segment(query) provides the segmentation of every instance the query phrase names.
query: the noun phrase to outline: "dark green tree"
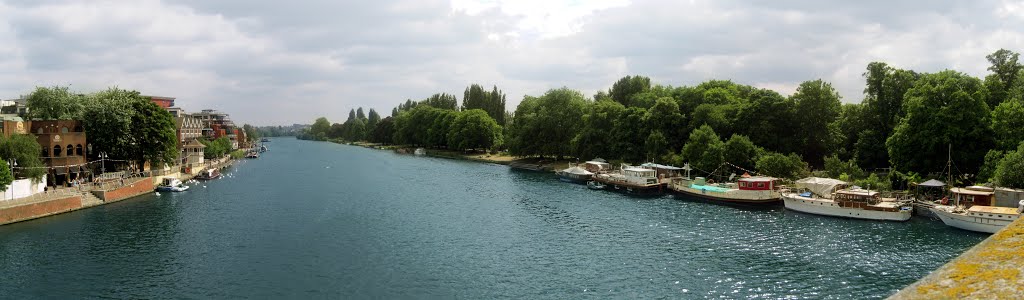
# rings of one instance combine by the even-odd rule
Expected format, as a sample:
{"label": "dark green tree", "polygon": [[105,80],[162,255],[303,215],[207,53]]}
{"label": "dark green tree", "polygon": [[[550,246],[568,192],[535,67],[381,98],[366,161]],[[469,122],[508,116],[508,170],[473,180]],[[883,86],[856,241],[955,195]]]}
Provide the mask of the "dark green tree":
{"label": "dark green tree", "polygon": [[837,121],[841,111],[840,97],[830,84],[819,79],[802,83],[791,97],[796,105],[796,111],[798,118],[797,127],[804,140],[801,148],[804,159],[814,166],[821,166],[823,157],[834,152],[842,140]]}
{"label": "dark green tree", "polygon": [[175,123],[171,114],[166,110],[149,100],[141,100],[132,102],[133,113],[131,119],[132,126],[129,134],[133,139],[131,146],[132,157],[141,167],[148,161],[153,168],[158,168],[167,165],[173,165],[176,161],[179,153],[177,149],[178,142]]}
{"label": "dark green tree", "polygon": [[626,76],[615,82],[609,91],[610,98],[615,101],[627,107],[636,106],[632,97],[635,95],[648,91],[651,87],[650,79],[647,77],[636,75],[638,76]]}
{"label": "dark green tree", "polygon": [[7,138],[0,136],[0,157],[5,160],[14,159],[17,163],[17,168],[14,173],[14,178],[30,178],[37,181],[42,179],[46,172],[45,166],[40,158],[42,148],[33,135],[27,134],[14,134]]}
{"label": "dark green tree", "polygon": [[14,178],[12,174],[9,166],[6,161],[6,158],[0,156],[0,191],[6,191],[13,182]]}
{"label": "dark green tree", "polygon": [[771,152],[759,157],[756,163],[757,171],[764,174],[781,178],[794,179],[802,177],[808,173],[808,165],[801,160],[800,156],[794,153],[787,155],[780,154],[780,153]]}
{"label": "dark green tree", "polygon": [[329,134],[331,128],[331,124],[325,117],[321,117],[316,119],[312,125],[309,130],[309,134],[312,138],[312,139],[321,141],[326,140]]}
{"label": "dark green tree", "polygon": [[609,99],[587,104],[586,111],[582,118],[582,125],[579,132],[572,142],[575,155],[580,158],[589,159],[600,157],[611,159],[620,157],[616,151],[616,141],[612,133],[615,128],[615,122],[626,109],[623,105]]}
{"label": "dark green tree", "polygon": [[753,170],[756,166],[756,162],[760,151],[756,145],[747,137],[743,135],[734,134],[724,143],[724,160],[728,162],[748,170]]}
{"label": "dark green tree", "polygon": [[38,87],[31,93],[27,97],[27,101],[28,113],[27,118],[31,120],[77,120],[81,119],[84,108],[84,95],[74,93],[70,91],[68,87],[58,86],[52,87]]}
{"label": "dark green tree", "polygon": [[1019,61],[1019,54],[1009,50],[1001,49],[985,57],[991,64],[988,70],[994,72],[985,78],[985,84],[990,95],[987,102],[990,107],[995,107],[1005,100],[1006,100],[1010,90],[1018,80],[1018,77],[1024,68]]}
{"label": "dark green tree", "polygon": [[457,116],[450,128],[449,139],[449,148],[464,150],[467,149],[489,149],[496,145],[501,143],[502,135],[502,128],[487,112],[481,109],[471,109],[457,114]]}
{"label": "dark green tree", "polygon": [[995,172],[994,179],[996,183],[1000,186],[1012,188],[1024,188],[1024,142],[1017,149],[1006,154],[1004,158],[1000,162]]}
{"label": "dark green tree", "polygon": [[719,137],[710,126],[704,125],[692,132],[682,151],[682,158],[689,162],[695,168],[705,172],[709,172],[718,168],[724,161],[725,146]]}
{"label": "dark green tree", "polygon": [[1003,150],[1012,150],[1024,140],[1024,100],[1010,99],[999,104],[992,112],[992,127],[998,147]]}
{"label": "dark green tree", "polygon": [[516,119],[510,132],[512,137],[510,141],[509,150],[513,155],[525,156],[534,155],[552,155],[560,159],[566,155],[572,153],[570,142],[579,132],[586,101],[580,92],[566,88],[550,90],[538,98],[526,97],[515,112]]}

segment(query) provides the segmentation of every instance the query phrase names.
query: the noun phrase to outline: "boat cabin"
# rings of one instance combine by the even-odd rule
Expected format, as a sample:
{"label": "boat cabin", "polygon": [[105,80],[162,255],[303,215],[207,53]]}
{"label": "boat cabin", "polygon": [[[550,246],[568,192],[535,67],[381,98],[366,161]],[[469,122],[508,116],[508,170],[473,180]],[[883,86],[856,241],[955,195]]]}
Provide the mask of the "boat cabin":
{"label": "boat cabin", "polygon": [[876,191],[861,189],[849,189],[845,190],[839,190],[833,193],[833,199],[836,201],[862,202],[871,203],[876,203],[880,201],[880,194]]}
{"label": "boat cabin", "polygon": [[671,166],[652,163],[643,163],[640,167],[648,169],[655,170],[657,178],[667,178],[680,177],[682,176],[681,172],[685,169],[682,168]]}
{"label": "boat cabin", "polygon": [[611,170],[611,164],[603,161],[588,161],[584,163],[584,169],[590,172],[596,173],[598,172]]}
{"label": "boat cabin", "polygon": [[622,169],[622,173],[624,176],[626,181],[630,183],[641,185],[649,185],[658,183],[657,174],[655,170],[637,167],[625,167]]}
{"label": "boat cabin", "polygon": [[992,188],[975,186],[964,188],[954,188],[950,189],[953,196],[950,200],[963,206],[968,207],[975,205],[990,206],[992,205],[993,196],[995,193]]}
{"label": "boat cabin", "polygon": [[757,176],[753,177],[741,178],[737,180],[737,185],[740,190],[772,190],[776,187],[778,179],[770,177]]}

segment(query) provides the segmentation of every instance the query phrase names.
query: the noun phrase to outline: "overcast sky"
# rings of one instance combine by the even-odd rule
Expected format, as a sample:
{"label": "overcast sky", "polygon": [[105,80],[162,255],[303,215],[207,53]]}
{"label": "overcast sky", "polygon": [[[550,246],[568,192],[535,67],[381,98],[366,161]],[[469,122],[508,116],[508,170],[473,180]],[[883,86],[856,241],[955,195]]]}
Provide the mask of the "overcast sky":
{"label": "overcast sky", "polygon": [[709,79],[727,79],[791,94],[799,82],[820,78],[833,83],[848,103],[862,101],[863,71],[871,60],[927,73],[951,68],[981,77],[988,73],[984,56],[1000,48],[1024,52],[1024,5],[1016,1],[762,1],[638,1],[616,0],[574,1],[432,0],[320,1],[179,0],[95,1],[0,0],[0,98],[10,99],[29,92],[36,86],[67,85],[80,92],[92,92],[116,85],[148,94],[177,97],[177,105],[191,112],[209,107],[231,113],[236,122],[262,125],[308,123],[320,115],[341,122],[354,107],[375,108],[385,116],[404,99],[421,99],[438,92],[454,93],[460,97],[468,84],[496,85],[508,94],[508,110],[514,110],[524,95],[538,95],[551,88],[566,86],[591,95],[626,75],[641,74],[668,86],[693,85]]}

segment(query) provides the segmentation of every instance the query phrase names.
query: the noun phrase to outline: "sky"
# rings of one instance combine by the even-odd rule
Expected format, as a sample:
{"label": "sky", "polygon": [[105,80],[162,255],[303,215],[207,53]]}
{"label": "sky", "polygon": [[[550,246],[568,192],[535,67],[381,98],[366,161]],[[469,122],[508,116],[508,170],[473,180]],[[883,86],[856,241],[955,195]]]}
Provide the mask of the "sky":
{"label": "sky", "polygon": [[607,88],[624,75],[643,75],[662,85],[691,86],[710,79],[725,79],[791,94],[801,81],[821,79],[832,83],[846,102],[857,103],[863,99],[863,72],[870,61],[882,61],[899,68],[928,72],[955,69],[980,78],[988,74],[985,56],[1001,48],[1024,53],[1024,3],[1013,1],[766,1],[492,0],[260,1],[154,0],[116,1],[0,0],[0,99],[15,99],[39,86],[70,86],[74,91],[89,93],[116,86],[150,95],[177,97],[177,105],[190,112],[210,108],[230,113],[237,124],[278,125],[309,122],[321,116],[340,123],[354,107],[373,108],[386,117],[398,103],[443,92],[461,96],[464,89],[475,82],[489,88],[495,85],[508,95],[507,110],[513,111],[524,95],[540,95],[551,88],[568,87],[590,95]]}

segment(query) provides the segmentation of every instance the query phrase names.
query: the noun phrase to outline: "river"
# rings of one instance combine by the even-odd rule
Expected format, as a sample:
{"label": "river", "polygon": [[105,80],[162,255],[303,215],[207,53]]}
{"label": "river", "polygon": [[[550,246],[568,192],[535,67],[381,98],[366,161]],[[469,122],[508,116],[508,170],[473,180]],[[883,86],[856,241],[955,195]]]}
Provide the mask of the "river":
{"label": "river", "polygon": [[261,159],[240,161],[216,181],[196,183],[185,193],[143,196],[113,204],[0,227],[0,294],[4,298],[375,298],[545,298],[878,298],[887,296],[929,273],[987,236],[945,227],[941,222],[916,217],[903,223],[841,219],[796,213],[779,208],[756,209],[721,206],[678,197],[637,198],[560,182],[551,174],[515,171],[501,165],[404,155],[346,145],[275,138]]}

